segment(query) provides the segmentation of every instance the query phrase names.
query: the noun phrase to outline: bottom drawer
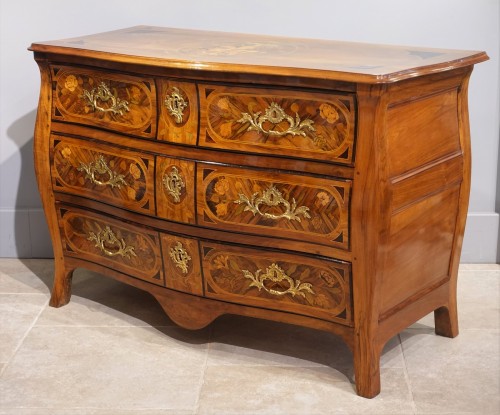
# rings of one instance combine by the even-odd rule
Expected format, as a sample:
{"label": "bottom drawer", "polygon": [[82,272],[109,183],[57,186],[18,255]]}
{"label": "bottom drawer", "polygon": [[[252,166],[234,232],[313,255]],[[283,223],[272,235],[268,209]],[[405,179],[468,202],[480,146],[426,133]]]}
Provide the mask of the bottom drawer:
{"label": "bottom drawer", "polygon": [[61,206],[58,210],[63,247],[66,254],[97,263],[146,281],[173,289],[193,294],[203,295],[198,249],[198,243],[195,239],[175,236],[157,232],[145,226],[135,225],[115,219],[105,215],[95,213],[72,207]]}
{"label": "bottom drawer", "polygon": [[351,287],[351,270],[350,264],[308,257],[214,243],[200,242],[206,297],[237,303],[290,312],[326,319],[348,325],[352,324]]}
{"label": "bottom drawer", "polygon": [[63,248],[66,255],[94,262],[143,280],[172,289],[223,301],[311,316],[348,325],[352,325],[351,267],[348,263],[256,248],[231,245],[171,234],[151,228],[80,208],[58,204],[58,216]]}
{"label": "bottom drawer", "polygon": [[143,227],[131,225],[103,215],[99,215],[72,207],[68,208],[62,206],[58,209],[59,217],[59,224],[65,253],[100,264],[119,271],[159,285],[164,285],[164,278],[160,250],[159,234]]}

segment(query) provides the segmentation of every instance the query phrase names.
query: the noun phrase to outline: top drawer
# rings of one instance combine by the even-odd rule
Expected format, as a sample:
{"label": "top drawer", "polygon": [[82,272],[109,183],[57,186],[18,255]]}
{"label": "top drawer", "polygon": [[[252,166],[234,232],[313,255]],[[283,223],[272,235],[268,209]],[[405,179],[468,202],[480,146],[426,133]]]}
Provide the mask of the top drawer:
{"label": "top drawer", "polygon": [[199,85],[201,115],[199,145],[203,146],[240,151],[316,159],[351,165],[353,159],[355,120],[354,96],[344,94],[325,94],[278,90],[204,85]]}
{"label": "top drawer", "polygon": [[143,78],[72,67],[54,66],[52,70],[54,94],[52,119],[101,127],[115,131],[132,134],[147,138],[154,138],[156,134],[156,95],[154,79]]}

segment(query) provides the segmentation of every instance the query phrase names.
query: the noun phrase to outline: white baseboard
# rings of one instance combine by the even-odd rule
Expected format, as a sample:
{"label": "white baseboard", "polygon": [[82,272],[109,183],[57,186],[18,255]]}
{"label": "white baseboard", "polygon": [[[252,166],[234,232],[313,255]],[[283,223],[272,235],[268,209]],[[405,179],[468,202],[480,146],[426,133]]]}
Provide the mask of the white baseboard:
{"label": "white baseboard", "polygon": [[[53,258],[52,247],[43,209],[34,209],[20,209],[14,210],[4,209],[0,210],[0,257],[39,258]],[[498,251],[499,213],[470,213],[468,217],[461,259],[461,263],[496,263]]]}

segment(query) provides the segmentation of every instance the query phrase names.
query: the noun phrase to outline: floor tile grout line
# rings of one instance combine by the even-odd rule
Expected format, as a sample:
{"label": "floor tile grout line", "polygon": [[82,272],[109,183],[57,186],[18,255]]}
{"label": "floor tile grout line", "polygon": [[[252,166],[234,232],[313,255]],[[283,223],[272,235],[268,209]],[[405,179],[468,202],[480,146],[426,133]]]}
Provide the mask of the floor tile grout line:
{"label": "floor tile grout line", "polygon": [[45,293],[37,292],[29,293],[23,292],[25,293],[19,292],[0,292],[0,296],[5,295],[11,295],[34,296],[38,295],[39,296],[45,296],[48,298],[50,297],[50,293]]}
{"label": "floor tile grout line", "polygon": [[26,338],[33,328],[38,320],[40,316],[47,307],[48,304],[50,300],[51,299],[47,298],[46,301],[29,326],[20,340],[12,353],[10,357],[7,361],[5,365],[0,372],[0,378],[13,360],[24,342]]}
{"label": "floor tile grout line", "polygon": [[411,382],[409,375],[406,361],[406,357],[404,351],[402,339],[400,334],[398,334],[399,344],[400,342],[401,351],[403,359],[403,370],[404,376],[409,392],[411,400],[411,404],[412,410],[415,415],[419,412],[418,411],[414,398]]}
{"label": "floor tile grout line", "polygon": [[37,328],[59,328],[63,327],[72,328],[113,328],[173,328],[177,328],[177,326],[167,325],[146,325],[148,324],[140,325],[104,325],[82,324],[83,325],[75,324],[42,324],[37,326]]}
{"label": "floor tile grout line", "polygon": [[202,391],[205,381],[205,376],[208,365],[208,360],[210,351],[213,332],[213,324],[209,328],[206,353],[201,374],[199,385],[198,396],[195,405],[195,411],[192,413],[195,415],[199,414],[200,407],[200,403]]}

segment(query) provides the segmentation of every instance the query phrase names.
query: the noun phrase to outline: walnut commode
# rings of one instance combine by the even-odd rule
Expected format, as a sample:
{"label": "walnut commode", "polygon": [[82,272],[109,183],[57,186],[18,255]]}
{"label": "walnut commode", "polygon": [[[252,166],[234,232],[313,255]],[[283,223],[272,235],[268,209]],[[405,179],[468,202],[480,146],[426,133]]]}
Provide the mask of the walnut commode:
{"label": "walnut commode", "polygon": [[53,242],[55,261],[55,278],[50,305],[58,308],[70,300],[72,271],[78,267],[88,268],[152,293],[173,321],[190,329],[202,328],[222,314],[239,314],[310,327],[339,335],[353,351],[357,393],[371,398],[380,392],[379,359],[384,344],[393,336],[428,313],[435,312],[436,334],[452,337],[457,336],[456,280],[470,189],[470,152],[466,86],[474,64],[488,59],[484,53],[256,36],[147,27],[132,28],[60,41],[35,43],[30,47],[40,68],[42,81],[35,135],[35,166],[42,199]]}

